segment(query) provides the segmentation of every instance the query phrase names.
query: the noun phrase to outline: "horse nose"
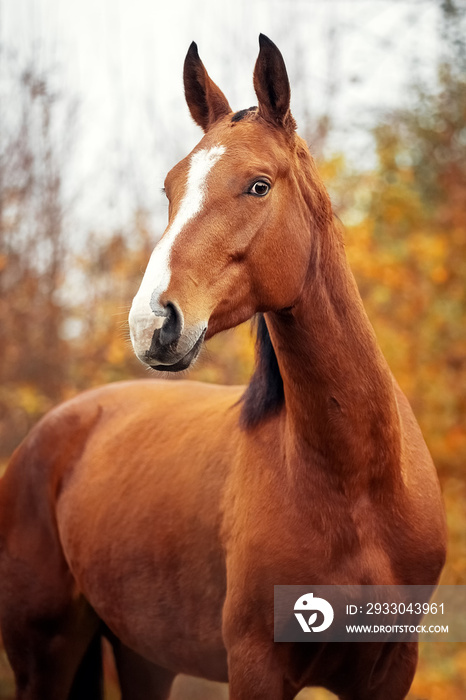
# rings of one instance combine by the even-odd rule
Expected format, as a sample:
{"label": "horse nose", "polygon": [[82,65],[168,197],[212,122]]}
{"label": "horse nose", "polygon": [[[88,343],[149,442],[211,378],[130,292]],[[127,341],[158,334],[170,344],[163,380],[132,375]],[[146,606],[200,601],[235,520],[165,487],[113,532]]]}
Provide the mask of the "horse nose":
{"label": "horse nose", "polygon": [[166,311],[166,316],[160,331],[158,341],[161,346],[174,345],[179,338],[181,334],[183,326],[183,316],[181,311],[175,303],[171,302],[167,302],[165,307]]}
{"label": "horse nose", "polygon": [[167,302],[163,307],[163,315],[160,311],[155,315],[162,315],[165,317],[161,328],[155,330],[153,334],[150,348],[146,355],[147,359],[151,361],[156,361],[162,364],[169,364],[176,361],[176,353],[177,345],[182,333],[184,323],[182,311],[175,302]]}

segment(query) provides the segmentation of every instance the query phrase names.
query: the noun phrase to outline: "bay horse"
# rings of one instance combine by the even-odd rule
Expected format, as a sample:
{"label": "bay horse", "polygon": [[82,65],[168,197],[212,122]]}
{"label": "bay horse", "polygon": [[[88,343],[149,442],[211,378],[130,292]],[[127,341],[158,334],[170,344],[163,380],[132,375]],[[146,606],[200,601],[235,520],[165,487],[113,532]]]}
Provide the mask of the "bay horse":
{"label": "bay horse", "polygon": [[169,172],[164,185],[169,202],[169,225],[153,252],[132,306],[129,319],[133,348],[142,362],[158,371],[178,372],[192,365],[206,339],[259,314],[255,371],[247,388],[150,379],[109,385],[80,395],[47,414],[17,450],[0,484],[0,623],[5,647],[15,675],[18,700],[58,700],[99,697],[99,646],[102,633],[113,643],[123,699],[167,699],[173,679],[179,672],[230,683],[230,700],[290,700],[305,686],[324,686],[343,700],[402,700],[408,692],[417,664],[417,643],[311,644],[273,643],[273,584],[437,584],[445,557],[445,518],[437,476],[418,425],[379,348],[345,256],[342,230],[305,142],[296,133],[290,110],[290,87],[282,54],[263,34],[253,79],[259,106],[233,113],[223,93],[209,77],[193,42],[184,65],[184,88],[191,115],[206,133],[192,152]]}

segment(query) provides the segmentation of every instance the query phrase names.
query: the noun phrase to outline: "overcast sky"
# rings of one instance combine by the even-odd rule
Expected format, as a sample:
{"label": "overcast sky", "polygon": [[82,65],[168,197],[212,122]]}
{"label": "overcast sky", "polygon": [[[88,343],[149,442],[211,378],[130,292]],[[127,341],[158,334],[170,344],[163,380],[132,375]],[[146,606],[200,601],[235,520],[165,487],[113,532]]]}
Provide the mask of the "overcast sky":
{"label": "overcast sky", "polygon": [[210,75],[221,87],[235,110],[257,103],[252,88],[252,71],[258,50],[258,33],[263,32],[277,43],[285,58],[292,87],[292,108],[299,125],[309,113],[314,119],[329,110],[334,125],[328,147],[332,151],[344,151],[355,166],[373,162],[369,129],[377,113],[405,102],[409,84],[421,80],[432,83],[439,52],[438,34],[439,14],[437,0],[235,0],[231,2],[205,0],[0,0],[0,37],[2,45],[17,53],[21,61],[32,60],[37,69],[48,72],[51,68],[63,94],[79,98],[78,125],[79,146],[71,167],[71,186],[78,185],[82,193],[78,205],[82,224],[94,228],[125,225],[135,200],[155,212],[156,220],[165,215],[165,205],[159,191],[166,172],[179,158],[187,154],[200,138],[200,129],[193,125],[183,99],[182,64],[189,44],[194,39]]}

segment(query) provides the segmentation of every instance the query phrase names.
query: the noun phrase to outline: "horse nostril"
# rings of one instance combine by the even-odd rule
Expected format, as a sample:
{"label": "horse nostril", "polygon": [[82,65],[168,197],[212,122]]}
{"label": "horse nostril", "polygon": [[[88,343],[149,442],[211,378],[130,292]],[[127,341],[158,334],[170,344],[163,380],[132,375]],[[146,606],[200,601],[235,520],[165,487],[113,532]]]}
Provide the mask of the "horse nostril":
{"label": "horse nostril", "polygon": [[183,326],[183,316],[181,311],[177,305],[171,302],[167,302],[166,309],[167,315],[160,330],[159,339],[160,346],[166,346],[171,344],[178,340],[181,334]]}

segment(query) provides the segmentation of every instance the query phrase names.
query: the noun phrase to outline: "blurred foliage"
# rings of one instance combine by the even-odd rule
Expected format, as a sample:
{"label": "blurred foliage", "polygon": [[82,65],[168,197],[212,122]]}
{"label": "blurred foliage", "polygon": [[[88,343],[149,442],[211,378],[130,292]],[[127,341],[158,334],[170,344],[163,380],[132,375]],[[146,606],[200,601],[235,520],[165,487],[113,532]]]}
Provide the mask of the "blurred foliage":
{"label": "blurred foliage", "polygon": [[0,458],[5,456],[38,418],[62,397],[67,375],[68,347],[59,334],[67,310],[59,300],[59,290],[65,279],[66,243],[64,226],[66,215],[66,204],[62,189],[62,182],[73,129],[73,108],[51,90],[45,77],[31,67],[19,72],[0,52],[0,258]]}
{"label": "blurred foliage", "polygon": [[440,93],[421,100],[416,111],[396,114],[375,130],[379,167],[376,172],[366,173],[360,185],[359,195],[366,208],[359,222],[349,226],[347,238],[348,253],[367,311],[373,322],[382,348],[398,380],[410,399],[441,471],[461,474],[466,460],[466,328],[465,324],[466,296],[466,89],[453,82],[450,74],[442,73]]}
{"label": "blurred foliage", "polygon": [[[382,118],[374,131],[378,167],[364,173],[351,170],[340,155],[321,162],[319,167],[340,209],[339,214],[347,224],[346,249],[367,310],[394,375],[410,399],[440,473],[449,524],[449,555],[442,583],[466,584],[466,322],[466,79],[461,62],[446,61],[439,70],[438,88],[432,93],[418,91],[411,110],[399,110]],[[46,81],[27,72],[19,78],[23,109],[20,121],[1,125],[0,147],[0,459],[5,460],[34,422],[58,401],[97,384],[129,378],[150,376],[134,357],[128,338],[127,313],[155,241],[143,211],[137,211],[130,231],[92,232],[80,254],[72,253],[66,242],[60,174],[61,159],[50,130],[57,98],[49,92]],[[420,663],[410,698],[462,700],[466,697],[466,645],[423,644]],[[189,377],[209,382],[246,383],[253,365],[253,338],[247,324],[212,339]],[[453,26],[452,50],[464,49],[453,2],[445,2],[446,36]],[[6,659],[0,653],[0,698],[10,693]],[[328,699],[328,692],[303,690],[302,698]]]}

